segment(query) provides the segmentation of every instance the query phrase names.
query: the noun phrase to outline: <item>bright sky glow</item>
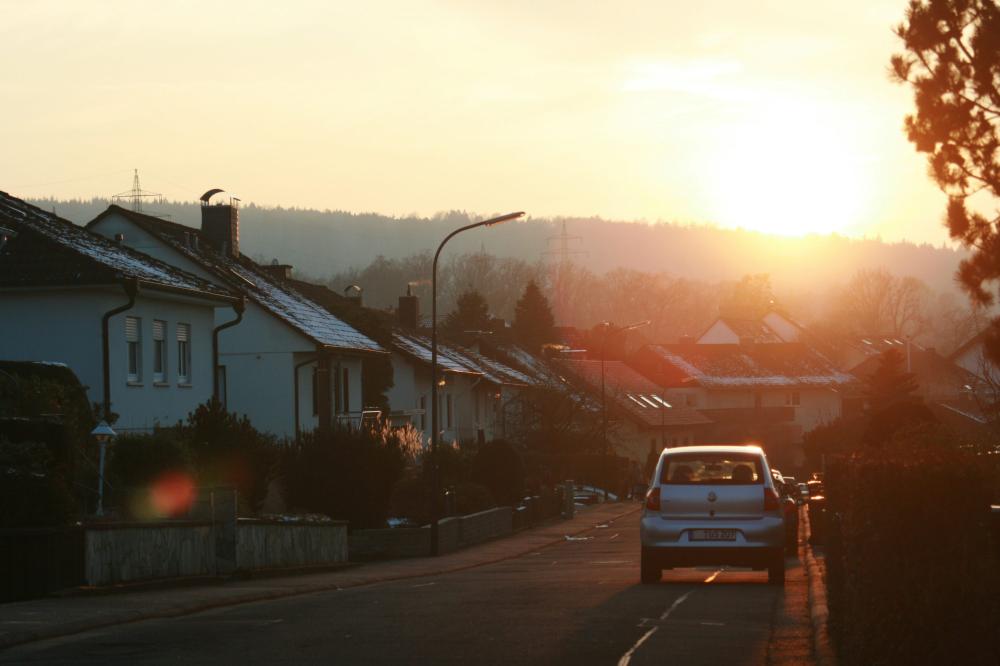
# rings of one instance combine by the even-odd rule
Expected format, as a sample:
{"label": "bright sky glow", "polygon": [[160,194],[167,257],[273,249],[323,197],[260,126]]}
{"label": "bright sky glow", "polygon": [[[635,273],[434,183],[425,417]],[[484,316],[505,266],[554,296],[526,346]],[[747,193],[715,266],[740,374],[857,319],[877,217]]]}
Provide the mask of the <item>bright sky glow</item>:
{"label": "bright sky glow", "polygon": [[947,238],[940,222],[944,201],[900,129],[912,104],[910,91],[887,80],[887,59],[898,47],[890,28],[904,16],[905,0],[777,1],[754,2],[649,0],[612,3],[533,0],[388,2],[150,1],[1,0],[0,59],[3,63],[0,188],[18,196],[106,196],[129,188],[132,168],[139,168],[145,188],[188,201],[215,185],[260,204],[405,214],[461,209],[484,214],[515,209],[535,214],[710,223],[788,234],[832,232],[939,243]]}

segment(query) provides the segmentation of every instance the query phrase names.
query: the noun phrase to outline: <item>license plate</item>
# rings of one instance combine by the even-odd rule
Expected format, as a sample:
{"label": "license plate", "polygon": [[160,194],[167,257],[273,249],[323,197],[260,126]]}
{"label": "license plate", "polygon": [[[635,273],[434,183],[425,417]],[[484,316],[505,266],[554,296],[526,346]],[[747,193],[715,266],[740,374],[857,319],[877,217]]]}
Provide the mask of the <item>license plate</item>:
{"label": "license plate", "polygon": [[735,541],[737,537],[737,530],[733,529],[696,529],[690,531],[690,541]]}

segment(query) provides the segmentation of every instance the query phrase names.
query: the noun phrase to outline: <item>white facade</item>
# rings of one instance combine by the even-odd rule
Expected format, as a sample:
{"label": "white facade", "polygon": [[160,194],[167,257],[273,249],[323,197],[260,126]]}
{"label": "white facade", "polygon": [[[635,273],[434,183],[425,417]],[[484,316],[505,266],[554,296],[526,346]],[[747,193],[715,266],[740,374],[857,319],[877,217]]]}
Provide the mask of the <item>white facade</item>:
{"label": "white facade", "polygon": [[793,421],[801,427],[804,433],[831,422],[840,417],[842,410],[842,394],[834,389],[809,387],[770,389],[746,389],[708,390],[701,387],[695,388],[669,388],[665,389],[668,400],[687,405],[703,411],[710,417],[712,409],[745,409],[784,407],[793,409],[794,417]]}
{"label": "white facade", "polygon": [[[214,302],[148,289],[140,289],[133,308],[109,319],[109,345],[111,409],[120,416],[114,427],[120,431],[147,431],[158,425],[170,427],[212,396],[212,366],[211,335],[214,319]],[[105,312],[126,304],[128,299],[122,287],[110,286],[11,289],[0,292],[0,358],[7,360],[62,362],[75,373],[87,390],[88,399],[93,403],[103,402],[102,316]],[[137,325],[137,362],[129,379],[129,345],[126,339],[126,318],[131,318]],[[154,321],[163,323],[162,376],[154,376]],[[187,377],[180,375],[181,348],[178,343],[179,324],[189,327]]]}
{"label": "white facade", "polygon": [[[248,417],[255,428],[282,437],[295,437],[297,433],[311,431],[319,425],[314,396],[314,373],[317,367],[318,348],[316,343],[270,311],[248,299],[242,322],[235,326],[222,330],[219,335],[219,363],[224,369],[225,382],[221,389],[228,410]],[[88,228],[110,239],[122,233],[126,245],[206,280],[218,283],[218,277],[199,263],[121,215],[114,213],[100,219]],[[362,408],[362,390],[361,357],[348,353],[329,352],[332,411],[336,420],[359,419]],[[234,320],[235,314],[231,307],[219,307],[213,320],[216,326]]]}

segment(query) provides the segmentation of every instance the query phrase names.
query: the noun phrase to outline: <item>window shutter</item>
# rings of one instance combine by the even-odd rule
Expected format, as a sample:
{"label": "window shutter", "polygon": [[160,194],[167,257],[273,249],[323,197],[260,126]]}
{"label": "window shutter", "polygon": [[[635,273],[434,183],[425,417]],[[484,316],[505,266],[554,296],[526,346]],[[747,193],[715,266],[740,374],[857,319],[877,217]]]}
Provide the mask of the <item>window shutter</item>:
{"label": "window shutter", "polygon": [[126,317],[125,322],[125,328],[126,340],[129,342],[137,342],[139,339],[139,319],[135,317]]}
{"label": "window shutter", "polygon": [[190,324],[179,323],[176,328],[177,330],[177,340],[180,342],[185,342],[189,341],[190,335]]}
{"label": "window shutter", "polygon": [[154,320],[153,323],[153,331],[152,329],[153,340],[165,340],[165,322],[161,320]]}

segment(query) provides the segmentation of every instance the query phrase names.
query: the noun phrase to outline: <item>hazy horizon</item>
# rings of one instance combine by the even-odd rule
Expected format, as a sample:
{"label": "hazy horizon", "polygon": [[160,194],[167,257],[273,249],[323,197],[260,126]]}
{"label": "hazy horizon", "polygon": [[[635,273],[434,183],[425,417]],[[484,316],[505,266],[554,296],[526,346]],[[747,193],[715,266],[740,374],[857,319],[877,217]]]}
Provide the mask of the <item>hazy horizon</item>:
{"label": "hazy horizon", "polygon": [[926,177],[926,166],[903,135],[903,117],[912,107],[911,91],[887,80],[888,58],[899,46],[890,28],[904,17],[905,1],[808,4],[777,0],[748,6],[715,1],[698,5],[636,1],[621,5],[585,4],[568,13],[559,2],[457,3],[445,0],[416,3],[376,2],[360,7],[305,1],[289,8],[262,3],[47,2],[5,4],[6,36],[0,54],[18,65],[0,95],[9,118],[0,131],[7,158],[0,166],[0,189],[22,198],[107,196],[127,190],[137,167],[145,189],[186,201],[215,186],[262,205],[429,216],[438,211],[526,211],[531,215],[706,224],[791,235],[813,232],[938,244],[950,242],[940,220],[946,199]]}

